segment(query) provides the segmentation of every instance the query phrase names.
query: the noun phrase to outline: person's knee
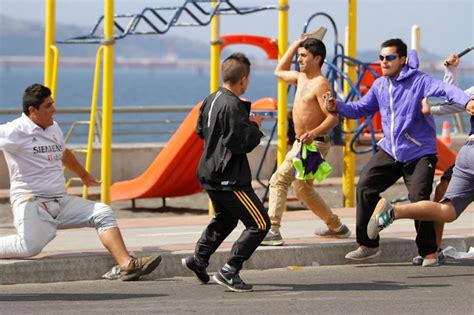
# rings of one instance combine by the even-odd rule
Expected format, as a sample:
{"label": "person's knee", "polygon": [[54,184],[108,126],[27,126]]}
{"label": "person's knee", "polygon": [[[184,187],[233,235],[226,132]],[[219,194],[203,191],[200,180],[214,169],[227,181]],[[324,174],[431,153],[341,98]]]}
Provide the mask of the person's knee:
{"label": "person's knee", "polygon": [[298,180],[293,183],[293,189],[299,200],[300,198],[298,197],[305,195],[309,193],[313,190],[313,186],[310,183],[303,181]]}
{"label": "person's knee", "polygon": [[92,219],[94,225],[99,234],[111,228],[117,227],[117,224],[115,216],[111,207],[107,205],[100,203],[96,203],[95,210]]}
{"label": "person's knee", "polygon": [[454,206],[451,202],[443,202],[445,203],[441,203],[441,210],[443,214],[443,219],[444,223],[450,223],[456,220],[458,216],[456,210]]}
{"label": "person's knee", "polygon": [[288,178],[278,173],[278,171],[271,176],[269,183],[271,188],[272,187],[287,188],[291,185],[292,181],[293,183],[293,178]]}
{"label": "person's knee", "polygon": [[366,177],[361,177],[357,183],[356,186],[356,191],[358,192],[362,192],[369,191],[371,187],[370,182]]}
{"label": "person's knee", "polygon": [[46,244],[39,243],[37,240],[35,240],[27,238],[21,238],[19,241],[18,251],[17,255],[19,256],[17,257],[27,258],[35,256],[39,254],[42,250]]}

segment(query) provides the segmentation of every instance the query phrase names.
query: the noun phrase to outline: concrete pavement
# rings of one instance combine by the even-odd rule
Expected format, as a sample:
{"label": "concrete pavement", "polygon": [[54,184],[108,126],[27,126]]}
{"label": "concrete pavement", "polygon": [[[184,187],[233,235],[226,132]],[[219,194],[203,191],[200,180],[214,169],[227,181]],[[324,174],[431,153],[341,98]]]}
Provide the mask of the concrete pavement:
{"label": "concrete pavement", "polygon": [[[41,254],[31,259],[23,260],[0,260],[0,284],[31,283],[98,279],[114,265],[112,258],[102,246],[93,229],[58,230],[57,237],[46,247]],[[354,233],[349,239],[341,240],[320,238],[313,235],[314,230],[325,225],[309,211],[288,211],[284,217],[281,231],[286,243],[283,247],[259,247],[252,257],[244,266],[248,269],[262,269],[295,266],[326,265],[336,265],[350,263],[344,259],[344,255],[355,247],[355,210],[351,208],[338,208],[334,210]],[[192,253],[196,241],[211,218],[206,215],[191,215],[159,218],[118,219],[127,247],[137,255],[145,255],[157,252],[163,256],[163,260],[159,267],[149,277],[158,278],[191,275],[187,270],[183,269],[180,262],[181,258]],[[414,226],[412,220],[401,220],[395,222],[390,228],[382,233],[382,255],[366,262],[408,262],[416,254]],[[445,227],[445,237],[444,246],[450,245],[461,251],[465,251],[474,245],[474,204],[472,204],[459,219]],[[239,225],[212,258],[208,271],[214,273],[226,260],[230,247],[244,227]],[[2,224],[0,228],[0,235],[7,235],[15,232],[12,224]]]}

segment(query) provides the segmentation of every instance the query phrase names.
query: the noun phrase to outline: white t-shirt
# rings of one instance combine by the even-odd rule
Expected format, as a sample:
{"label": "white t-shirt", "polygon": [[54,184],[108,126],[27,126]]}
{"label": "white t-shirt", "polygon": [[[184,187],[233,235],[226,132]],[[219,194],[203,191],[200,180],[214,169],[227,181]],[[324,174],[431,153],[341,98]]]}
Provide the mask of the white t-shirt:
{"label": "white t-shirt", "polygon": [[65,179],[63,169],[62,160],[63,152],[65,148],[63,133],[56,122],[51,126],[44,130],[33,122],[28,116],[23,113],[21,117],[5,124],[0,125],[0,147],[4,152],[5,158],[9,169],[10,181],[10,198],[12,202],[18,198],[25,195],[44,197],[57,197],[65,195]]}

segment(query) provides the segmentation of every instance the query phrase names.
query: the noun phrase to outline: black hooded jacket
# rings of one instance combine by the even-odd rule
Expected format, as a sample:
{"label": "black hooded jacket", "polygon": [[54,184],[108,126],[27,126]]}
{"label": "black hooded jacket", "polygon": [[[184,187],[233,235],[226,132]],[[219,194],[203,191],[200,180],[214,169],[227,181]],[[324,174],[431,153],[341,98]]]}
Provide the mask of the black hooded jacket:
{"label": "black hooded jacket", "polygon": [[199,136],[204,139],[204,148],[198,168],[198,178],[204,190],[252,190],[251,183],[252,177],[247,155],[258,145],[263,134],[256,123],[249,120],[250,108],[251,103],[244,101],[224,87],[220,87],[218,91],[210,95],[204,100],[200,110],[196,131]]}

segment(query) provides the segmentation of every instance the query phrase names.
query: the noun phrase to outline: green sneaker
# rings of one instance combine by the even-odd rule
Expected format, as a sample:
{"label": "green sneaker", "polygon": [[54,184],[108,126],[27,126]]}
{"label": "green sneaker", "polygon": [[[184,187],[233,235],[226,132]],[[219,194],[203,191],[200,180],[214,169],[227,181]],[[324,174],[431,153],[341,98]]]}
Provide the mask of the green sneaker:
{"label": "green sneaker", "polygon": [[381,231],[390,225],[393,221],[392,213],[393,209],[393,205],[385,199],[381,198],[377,204],[375,208],[374,212],[368,224],[367,229],[367,235],[371,240],[375,240],[378,236],[380,231]]}
{"label": "green sneaker", "polygon": [[322,237],[331,238],[349,238],[351,234],[350,230],[344,223],[339,229],[335,230],[330,229],[326,227],[315,231],[315,235]]}
{"label": "green sneaker", "polygon": [[269,230],[263,241],[262,241],[260,245],[265,246],[281,246],[284,244],[284,240],[283,240],[281,235],[279,231],[273,232],[275,231]]}

